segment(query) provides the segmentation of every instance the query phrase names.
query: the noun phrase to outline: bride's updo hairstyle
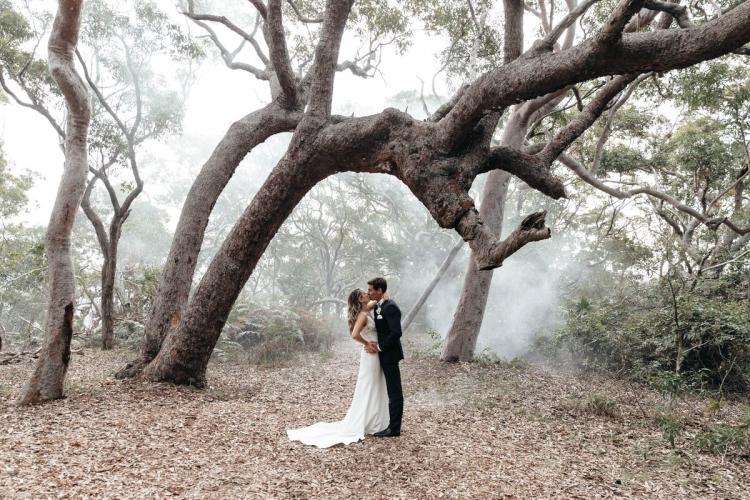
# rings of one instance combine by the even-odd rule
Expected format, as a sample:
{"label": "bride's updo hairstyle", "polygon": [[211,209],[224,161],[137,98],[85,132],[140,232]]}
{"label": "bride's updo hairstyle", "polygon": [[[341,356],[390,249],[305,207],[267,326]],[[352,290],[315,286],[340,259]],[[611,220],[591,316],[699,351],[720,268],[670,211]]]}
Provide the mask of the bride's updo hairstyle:
{"label": "bride's updo hairstyle", "polygon": [[363,293],[366,293],[362,290],[358,288],[353,290],[350,294],[348,298],[348,320],[349,332],[353,331],[353,329],[359,314],[362,310],[362,305],[360,301],[360,298]]}

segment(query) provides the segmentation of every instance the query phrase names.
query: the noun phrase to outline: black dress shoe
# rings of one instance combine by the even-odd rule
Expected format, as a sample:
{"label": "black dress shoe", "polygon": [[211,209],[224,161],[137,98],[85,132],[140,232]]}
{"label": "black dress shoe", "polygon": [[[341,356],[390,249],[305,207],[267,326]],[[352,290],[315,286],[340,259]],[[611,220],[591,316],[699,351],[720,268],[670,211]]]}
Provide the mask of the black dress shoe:
{"label": "black dress shoe", "polygon": [[395,437],[400,436],[400,430],[393,430],[390,428],[386,428],[385,430],[378,432],[377,432],[372,435],[375,437]]}

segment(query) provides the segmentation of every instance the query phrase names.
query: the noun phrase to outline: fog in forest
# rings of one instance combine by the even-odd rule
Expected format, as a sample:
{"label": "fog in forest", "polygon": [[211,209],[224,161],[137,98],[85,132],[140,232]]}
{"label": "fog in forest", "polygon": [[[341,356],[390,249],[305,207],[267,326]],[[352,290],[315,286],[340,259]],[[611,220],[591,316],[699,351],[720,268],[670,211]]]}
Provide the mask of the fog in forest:
{"label": "fog in forest", "polygon": [[[702,235],[695,249],[680,250],[678,240],[667,238],[668,228],[690,223],[645,197],[619,200],[587,186],[557,165],[569,195],[567,200],[553,201],[512,178],[506,202],[502,236],[507,236],[532,210],[547,209],[552,238],[525,246],[495,270],[475,354],[490,354],[506,360],[525,355],[539,336],[554,336],[575,312],[605,291],[636,294],[626,284],[655,282],[673,273],[679,252],[700,263],[710,237]],[[422,203],[394,176],[346,173],[327,178],[309,192],[269,245],[240,296],[238,304],[306,310],[320,318],[345,318],[343,303],[353,287],[365,287],[368,278],[384,274],[405,316],[432,278],[460,235],[439,227]],[[232,123],[270,100],[268,84],[226,67],[203,29],[179,13],[170,2],[156,2],[168,20],[201,48],[202,54],[187,66],[172,59],[166,49],[148,61],[152,86],[143,92],[161,106],[175,105],[175,123],[156,139],[146,140],[137,148],[144,191],[136,200],[122,229],[115,288],[124,304],[137,292],[128,289],[141,277],[155,279],[164,264],[184,201],[196,176]],[[715,154],[718,163],[737,162],[738,142],[718,132],[715,123],[679,111],[687,106],[713,106],[701,96],[653,99],[652,92],[663,92],[661,82],[644,79],[637,81],[607,117],[606,127],[599,122],[583,137],[575,155],[584,163],[596,162],[610,186],[651,185],[685,197],[680,184],[653,169],[658,162],[692,173],[688,159],[697,154]],[[482,64],[475,47],[465,46],[458,62],[446,57],[450,35],[433,31],[414,21],[406,45],[386,44],[378,52],[377,69],[364,78],[343,70],[336,75],[332,113],[344,116],[364,116],[391,107],[425,120],[464,83],[477,75]],[[42,235],[57,187],[63,158],[56,134],[43,117],[5,97],[0,110],[0,138],[11,175],[32,175],[26,204],[2,222],[9,226],[19,224]],[[210,217],[193,282],[197,285],[227,235],[286,150],[292,133],[279,133],[262,142],[246,156],[219,197]],[[432,330],[444,338],[451,326],[471,255],[465,244],[421,310],[409,334],[420,336]],[[76,263],[91,303],[83,312],[87,325],[95,324],[96,275],[102,260],[91,224],[81,215],[75,222]],[[530,143],[567,121],[581,98],[571,93],[560,98],[558,107],[526,133]],[[106,222],[113,214],[108,192],[99,185],[92,191],[91,202]],[[122,198],[133,181],[122,164],[111,171],[116,190]],[[340,59],[349,58],[363,50],[362,40],[349,33],[344,38]],[[16,321],[39,330],[44,314],[38,307]],[[243,4],[225,7],[240,22],[251,22]],[[728,181],[718,180],[708,189],[729,199]],[[478,176],[470,193],[479,204],[486,174]],[[716,134],[702,151],[690,150],[707,130]],[[694,72],[678,73],[674,84],[689,89]],[[681,286],[690,287],[695,264],[686,263]],[[502,10],[496,6],[483,14],[483,23],[499,19]],[[24,41],[26,50],[46,43],[44,35]],[[44,12],[43,4],[33,1],[25,6],[28,12]],[[733,240],[732,253],[740,256],[746,240]],[[220,41],[234,43],[230,31],[218,30]],[[605,81],[581,90],[585,99]],[[346,329],[337,322],[335,337],[346,338]],[[246,58],[253,55],[243,44],[237,53]],[[656,146],[659,137],[671,138],[663,149]],[[62,118],[59,103],[52,115]],[[207,10],[216,6],[210,2],[199,5]],[[527,30],[537,29],[529,16]],[[144,312],[153,299],[144,297]],[[731,73],[738,83],[745,76]],[[703,265],[719,265],[703,258]],[[12,280],[23,272],[8,273]],[[735,71],[730,63],[722,71]],[[602,304],[616,303],[613,296]]]}

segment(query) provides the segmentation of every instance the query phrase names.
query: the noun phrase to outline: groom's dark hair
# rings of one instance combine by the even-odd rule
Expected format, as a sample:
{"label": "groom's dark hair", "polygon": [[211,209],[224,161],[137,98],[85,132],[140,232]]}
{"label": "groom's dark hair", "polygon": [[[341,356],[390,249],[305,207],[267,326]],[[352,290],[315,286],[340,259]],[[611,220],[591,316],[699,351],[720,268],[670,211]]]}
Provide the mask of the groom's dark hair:
{"label": "groom's dark hair", "polygon": [[369,281],[368,282],[367,284],[372,286],[373,288],[377,290],[381,290],[382,292],[386,292],[387,290],[387,283],[385,279],[381,277],[376,277]]}

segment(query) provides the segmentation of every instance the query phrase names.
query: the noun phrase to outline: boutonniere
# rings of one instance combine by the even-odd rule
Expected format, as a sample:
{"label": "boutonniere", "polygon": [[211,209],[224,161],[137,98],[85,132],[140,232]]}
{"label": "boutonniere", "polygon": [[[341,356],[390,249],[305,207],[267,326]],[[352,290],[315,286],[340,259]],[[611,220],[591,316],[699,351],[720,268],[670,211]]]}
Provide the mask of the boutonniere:
{"label": "boutonniere", "polygon": [[379,305],[376,310],[377,315],[377,319],[383,319],[382,315],[381,314],[381,308]]}

